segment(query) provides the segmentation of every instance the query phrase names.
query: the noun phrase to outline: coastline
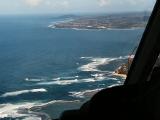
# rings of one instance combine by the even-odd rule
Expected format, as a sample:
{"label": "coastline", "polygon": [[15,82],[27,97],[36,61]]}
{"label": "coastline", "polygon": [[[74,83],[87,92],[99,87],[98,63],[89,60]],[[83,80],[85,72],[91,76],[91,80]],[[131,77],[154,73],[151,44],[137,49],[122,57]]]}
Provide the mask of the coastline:
{"label": "coastline", "polygon": [[113,76],[122,77],[124,79],[128,78],[127,77],[127,75],[122,74],[118,74],[114,72],[113,75]]}
{"label": "coastline", "polygon": [[121,31],[134,30],[143,30],[144,28],[145,27],[140,27],[126,28],[102,28],[104,29],[96,28],[92,29],[82,28],[64,28],[66,27],[62,28],[59,28],[53,25],[49,25],[48,27],[52,29],[63,30],[70,30],[83,31]]}
{"label": "coastline", "polygon": [[147,15],[143,13],[135,14],[137,13],[133,13],[131,14],[118,14],[120,15],[114,14],[110,15],[106,15],[100,16],[102,15],[88,16],[90,15],[86,16],[72,17],[70,19],[60,20],[62,21],[52,22],[53,23],[49,26],[51,27],[61,29],[67,29],[84,30],[129,30],[142,29],[146,27],[148,19],[149,19],[149,15],[145,16]]}

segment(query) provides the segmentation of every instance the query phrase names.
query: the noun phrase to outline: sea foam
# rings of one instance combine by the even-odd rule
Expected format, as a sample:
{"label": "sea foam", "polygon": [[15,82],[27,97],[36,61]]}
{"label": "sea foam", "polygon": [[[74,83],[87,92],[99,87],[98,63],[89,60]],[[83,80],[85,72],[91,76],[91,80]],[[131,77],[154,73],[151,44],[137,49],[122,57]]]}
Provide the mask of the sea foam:
{"label": "sea foam", "polygon": [[78,68],[78,70],[83,71],[85,71],[88,72],[86,71],[90,72],[88,71],[94,72],[98,72],[102,71],[98,69],[99,66],[106,65],[113,61],[127,59],[128,57],[129,56],[124,56],[122,57],[121,55],[120,57],[110,58],[101,58],[87,57],[81,57],[81,59],[85,59],[91,61],[90,63],[83,65]]}
{"label": "sea foam", "polygon": [[69,85],[79,83],[85,83],[96,82],[100,81],[105,80],[105,77],[99,77],[95,78],[87,78],[81,79],[67,80],[61,80],[46,82],[40,82],[36,84],[38,85]]}
{"label": "sea foam", "polygon": [[29,78],[25,78],[25,81],[34,82],[45,81],[45,79],[41,79]]}
{"label": "sea foam", "polygon": [[[29,116],[27,114],[23,113],[21,113],[17,112],[21,109],[22,110],[23,109],[25,109],[23,110],[28,109],[34,106],[36,104],[34,103],[24,103],[22,104],[1,104],[0,107],[0,119],[3,118],[8,118],[6,117],[11,118],[25,117]],[[39,119],[34,119],[37,120]]]}
{"label": "sea foam", "polygon": [[6,97],[17,96],[22,94],[31,93],[36,93],[43,92],[47,92],[47,90],[43,88],[38,89],[26,90],[24,90],[19,91],[9,92],[5,93],[0,96],[2,97]]}
{"label": "sea foam", "polygon": [[[99,89],[87,90],[82,91],[76,92],[78,91],[69,92],[70,95],[68,95],[76,98],[86,98],[84,97],[89,96],[91,97],[99,91],[105,88],[97,88]],[[89,95],[87,95],[87,94],[88,94]]]}
{"label": "sea foam", "polygon": [[1,104],[0,107],[0,119],[10,118],[14,118],[16,119],[21,118],[25,118],[22,120],[42,120],[43,117],[43,120],[51,120],[49,116],[45,113],[39,112],[33,112],[32,109],[36,109],[41,108],[48,106],[52,104],[61,103],[77,103],[81,101],[77,100],[72,101],[58,100],[52,100],[54,101],[50,101],[46,103],[43,103],[39,101],[31,102],[25,102],[14,104],[9,103],[7,104]]}

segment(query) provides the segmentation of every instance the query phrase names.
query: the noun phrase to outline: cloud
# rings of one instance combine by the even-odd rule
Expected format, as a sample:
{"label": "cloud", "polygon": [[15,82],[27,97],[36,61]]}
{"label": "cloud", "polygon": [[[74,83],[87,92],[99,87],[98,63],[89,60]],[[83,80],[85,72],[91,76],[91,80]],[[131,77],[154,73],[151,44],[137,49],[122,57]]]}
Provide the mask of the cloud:
{"label": "cloud", "polygon": [[146,0],[125,0],[124,3],[125,4],[129,4],[134,6],[137,5],[142,5],[149,4],[150,1],[154,2],[153,1],[155,0],[149,0],[147,3]]}
{"label": "cloud", "polygon": [[30,6],[31,7],[35,7],[39,6],[42,2],[42,0],[25,0],[26,5]]}
{"label": "cloud", "polygon": [[67,1],[63,1],[59,4],[63,5],[61,6],[67,8],[69,7],[69,2]]}
{"label": "cloud", "polygon": [[137,3],[140,3],[135,0],[128,0],[128,3],[132,5],[137,5]]}
{"label": "cloud", "polygon": [[146,0],[97,0],[100,7],[109,6],[114,6],[112,7],[120,5],[126,6],[130,5],[128,6],[134,6],[132,7],[139,6],[141,5],[142,6],[150,4],[152,5],[153,4],[155,0],[147,0],[147,3]]}
{"label": "cloud", "polygon": [[100,7],[107,6],[111,4],[111,1],[109,0],[98,0],[99,4]]}
{"label": "cloud", "polygon": [[54,9],[52,8],[57,9],[62,9],[60,10],[64,9],[69,8],[70,4],[71,3],[67,0],[60,1],[48,0],[44,0],[43,2],[44,4],[42,5],[46,5],[49,9],[50,8]]}
{"label": "cloud", "polygon": [[60,0],[62,1],[58,0],[60,1],[56,0],[25,0],[25,4],[30,7],[38,7],[39,6],[49,8],[68,8],[70,4],[68,0]]}

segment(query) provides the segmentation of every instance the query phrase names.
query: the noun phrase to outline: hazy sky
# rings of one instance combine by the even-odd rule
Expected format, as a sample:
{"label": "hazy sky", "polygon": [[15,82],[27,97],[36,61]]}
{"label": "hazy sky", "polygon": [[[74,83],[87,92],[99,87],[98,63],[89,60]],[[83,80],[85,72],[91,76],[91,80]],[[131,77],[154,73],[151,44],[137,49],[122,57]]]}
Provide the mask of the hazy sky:
{"label": "hazy sky", "polygon": [[101,13],[120,12],[139,11],[147,11],[152,10],[156,0],[0,0],[0,14],[47,14],[51,13],[55,14],[77,13]]}

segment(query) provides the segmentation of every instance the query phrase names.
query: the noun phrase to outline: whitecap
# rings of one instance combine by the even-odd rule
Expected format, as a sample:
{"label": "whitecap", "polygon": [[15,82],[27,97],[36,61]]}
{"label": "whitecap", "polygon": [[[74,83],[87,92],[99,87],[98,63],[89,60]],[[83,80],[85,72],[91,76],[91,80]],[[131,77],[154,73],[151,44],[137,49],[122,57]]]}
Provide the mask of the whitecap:
{"label": "whitecap", "polygon": [[56,81],[65,80],[69,80],[67,79],[71,80],[79,78],[78,74],[77,76],[69,76],[63,77],[53,78],[52,80]]}
{"label": "whitecap", "polygon": [[0,119],[7,118],[14,118],[16,119],[21,118],[25,118],[22,120],[42,120],[43,117],[44,120],[47,119],[45,120],[50,120],[50,117],[45,113],[37,112],[33,112],[32,109],[41,108],[57,103],[76,103],[81,101],[77,100],[71,101],[59,100],[52,100],[54,101],[50,101],[46,103],[43,103],[39,101],[31,102],[33,103],[29,102],[25,102],[14,104],[9,103],[5,104],[0,104]]}
{"label": "whitecap", "polygon": [[[69,96],[77,98],[80,98],[91,97],[98,92],[106,88],[96,88],[98,89],[89,90],[79,91],[75,91],[69,92],[70,95]],[[116,86],[120,86],[122,84],[118,82],[117,84],[113,84],[109,86],[105,87],[107,88],[111,88]],[[103,85],[104,85],[104,84],[103,83]]]}
{"label": "whitecap", "polygon": [[101,58],[87,57],[81,57],[81,59],[86,59],[92,61],[90,63],[83,65],[78,68],[78,70],[86,72],[88,71],[89,72],[98,72],[102,71],[98,69],[99,66],[106,65],[113,61],[126,59],[129,57],[127,56],[119,56],[121,57],[109,58]]}
{"label": "whitecap", "polygon": [[45,79],[41,79],[29,78],[25,78],[25,81],[34,82],[45,81]]}
{"label": "whitecap", "polygon": [[95,58],[90,60],[92,61],[92,62],[85,65],[80,66],[82,67],[77,68],[82,71],[93,71],[97,72],[100,71],[97,67],[101,65],[109,64],[108,63],[107,58]]}
{"label": "whitecap", "polygon": [[123,82],[121,81],[117,81],[118,84],[123,84]]}
{"label": "whitecap", "polygon": [[101,80],[102,78],[102,80],[107,78],[107,79],[109,78],[105,76],[107,75],[103,73],[95,73],[97,74],[92,74],[90,75],[96,79]]}
{"label": "whitecap", "polygon": [[80,77],[78,76],[78,75],[74,77],[76,78]]}
{"label": "whitecap", "polygon": [[[99,91],[105,88],[97,88],[99,89],[87,90],[82,91],[76,92],[78,91],[69,92],[70,95],[68,95],[76,98],[86,98],[84,97],[89,96],[91,97]],[[89,95],[87,95],[87,94],[88,94]],[[91,95],[92,96],[90,96],[90,95]]]}
{"label": "whitecap", "polygon": [[76,79],[74,80],[60,80],[48,82],[40,82],[36,84],[38,85],[67,85],[75,83],[78,83],[78,80]]}
{"label": "whitecap", "polygon": [[101,77],[105,75],[103,74],[99,73],[101,74],[95,73],[97,74],[91,74],[92,77]]}
{"label": "whitecap", "polygon": [[68,85],[78,83],[83,83],[96,82],[100,81],[105,80],[106,77],[99,77],[95,78],[89,78],[81,79],[67,80],[60,80],[48,82],[40,82],[36,84],[38,85]]}
{"label": "whitecap", "polygon": [[52,25],[48,25],[49,28],[52,28],[54,26]]}
{"label": "whitecap", "polygon": [[53,80],[61,80],[61,78],[59,76],[58,78],[54,78]]}
{"label": "whitecap", "polygon": [[[54,101],[50,101],[46,103],[43,103],[35,105],[34,108],[42,108],[56,103],[68,103],[81,102],[78,100],[69,101],[65,100],[52,100]],[[32,108],[33,108],[33,107],[32,106]]]}
{"label": "whitecap", "polygon": [[6,97],[17,96],[22,94],[33,93],[46,92],[47,92],[47,90],[43,88],[41,88],[39,89],[25,90],[18,91],[10,92],[5,93],[0,96],[2,97]]}
{"label": "whitecap", "polygon": [[92,59],[94,57],[80,57],[80,59]]}
{"label": "whitecap", "polygon": [[106,87],[108,88],[110,88],[122,85],[120,84],[116,83],[118,84],[114,84],[112,85]]}
{"label": "whitecap", "polygon": [[0,107],[0,118],[8,118],[6,117],[14,118],[23,117],[27,117],[28,115],[23,113],[19,113],[20,108],[22,110],[23,109],[25,109],[23,110],[28,109],[34,106],[36,104],[34,103],[29,103],[15,104],[11,104],[7,103],[9,104],[1,104],[3,105],[0,105],[4,107]]}
{"label": "whitecap", "polygon": [[107,78],[115,81],[118,81],[120,79],[112,77],[109,77]]}

